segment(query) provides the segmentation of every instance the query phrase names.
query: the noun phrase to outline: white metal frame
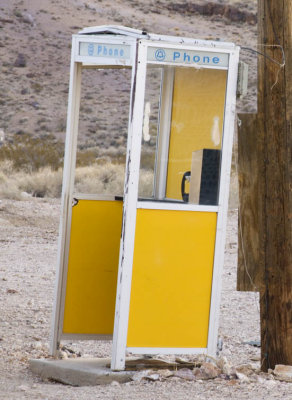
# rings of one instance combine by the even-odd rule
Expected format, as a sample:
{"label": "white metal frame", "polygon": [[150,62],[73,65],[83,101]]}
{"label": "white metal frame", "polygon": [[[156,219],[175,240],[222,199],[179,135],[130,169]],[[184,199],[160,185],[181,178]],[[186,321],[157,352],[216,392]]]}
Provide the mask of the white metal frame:
{"label": "white metal frame", "polygon": [[[111,368],[115,370],[124,370],[126,353],[145,354],[207,354],[212,356],[216,355],[221,287],[221,275],[224,257],[224,249],[228,203],[233,128],[234,124],[237,75],[239,48],[229,43],[211,42],[177,38],[149,34],[144,37],[141,32],[132,30],[128,36],[122,36],[117,28],[115,35],[102,35],[98,37],[91,35],[73,35],[72,45],[69,94],[62,197],[62,205],[58,251],[58,268],[56,280],[51,339],[51,354],[55,354],[61,339],[85,339],[108,338],[112,336],[96,335],[73,335],[62,334],[64,306],[70,236],[73,197],[90,200],[103,199],[114,200],[114,196],[105,197],[73,193],[76,156],[81,78],[81,69],[85,66],[95,66],[132,68],[132,79],[124,195],[122,233],[120,245],[119,265]],[[164,143],[164,153],[158,154],[157,172],[158,178],[155,188],[156,198],[163,199],[165,192],[166,167],[165,160],[169,150],[167,146],[171,116],[171,99],[173,76],[173,67],[179,66],[193,68],[198,66],[181,63],[147,62],[147,51],[150,46],[155,47],[226,53],[230,56],[228,68],[201,65],[199,68],[228,69],[228,74],[223,129],[222,156],[220,178],[219,201],[218,206],[207,206],[170,202],[138,201],[138,189],[145,85],[147,64],[166,67],[165,84],[162,90],[162,97],[168,98],[162,107],[159,141]],[[206,348],[134,348],[126,346],[128,325],[136,218],[137,208],[213,212],[217,213],[217,224],[208,336],[208,344]],[[98,43],[125,44],[131,47],[130,60],[113,63],[105,58],[94,59],[78,55],[79,43],[83,41]],[[90,31],[81,33],[95,33]]]}
{"label": "white metal frame", "polygon": [[207,354],[206,348],[164,348],[138,347],[127,347],[127,354],[140,354],[155,355],[160,354],[168,355],[183,354],[187,355],[194,354]]}
{"label": "white metal frame", "polygon": [[[129,67],[135,58],[136,50],[136,39],[124,37],[123,44],[131,46],[130,55],[130,62],[124,63],[109,64],[107,60],[101,58],[92,63],[92,59],[88,57],[80,57],[78,51],[80,42],[99,43],[120,44],[121,40],[111,36],[107,40],[104,36],[98,40],[93,36],[87,36],[73,35],[72,40],[69,90],[65,150],[61,207],[57,261],[57,268],[52,317],[50,341],[50,354],[55,356],[59,347],[60,340],[77,339],[87,340],[89,337],[100,340],[111,339],[113,335],[63,334],[63,328],[64,310],[66,290],[68,265],[72,211],[72,203],[74,198],[81,199],[94,200],[96,196],[88,194],[74,194],[74,186],[79,116],[81,84],[81,74],[82,68],[90,66],[98,66]],[[102,198],[104,199],[113,200],[112,196]],[[97,196],[100,200],[102,196]]]}
{"label": "white metal frame", "polygon": [[78,127],[80,98],[81,82],[81,64],[75,62],[75,54],[76,38],[72,39],[71,61],[67,121],[64,165],[63,178],[61,219],[60,220],[59,235],[57,269],[51,330],[50,354],[56,355],[62,332],[66,281],[68,257],[72,210],[72,194],[74,182],[74,174],[76,158],[77,139]]}
{"label": "white metal frame", "polygon": [[[158,209],[217,212],[216,242],[213,268],[212,289],[209,318],[208,343],[206,348],[131,348],[126,346],[130,299],[132,268],[132,264],[125,277],[121,268],[119,272],[119,278],[117,294],[116,314],[122,322],[122,332],[115,331],[114,336],[112,361],[111,368],[115,370],[123,370],[125,365],[125,357],[127,352],[139,354],[200,354],[204,353],[212,356],[216,356],[221,286],[221,273],[224,257],[224,250],[228,202],[230,171],[232,148],[233,130],[232,125],[234,121],[236,90],[237,69],[239,53],[239,48],[234,47],[232,50],[228,49],[221,50],[229,55],[229,64],[226,68],[203,66],[199,68],[223,69],[228,71],[224,116],[222,150],[219,197],[218,206],[209,206],[173,203],[138,201],[135,207],[144,209]],[[144,88],[140,94],[135,100],[138,104],[137,111],[141,113],[140,118],[140,126],[137,125],[136,138],[141,140],[144,97]],[[132,167],[135,172],[136,181],[133,183],[132,194],[134,193],[137,200],[139,173],[139,158],[128,165],[130,174]],[[146,57],[148,47],[166,47],[164,43],[156,43],[139,40],[139,55]],[[161,170],[160,179],[156,192],[160,198],[164,196],[165,184],[161,176],[165,170],[161,153],[157,158],[160,162],[159,169]],[[165,132],[171,114],[165,110],[164,135],[159,140],[166,144],[169,133]],[[127,291],[127,302],[118,302],[123,286]],[[135,224],[132,220],[132,225],[129,230],[132,243],[135,236]],[[146,70],[141,78],[140,88],[145,86]],[[148,62],[147,64],[160,65],[175,65],[169,63]],[[136,146],[136,155],[140,157],[141,143]],[[180,66],[191,68],[197,66],[176,63],[175,66]],[[177,45],[179,49],[183,48],[194,49],[193,47]],[[166,90],[170,91],[171,86],[169,82]],[[136,210],[132,211],[136,219]],[[169,48],[176,48],[172,43]],[[133,253],[131,253],[131,264],[133,259]],[[166,148],[164,156],[169,152]],[[135,249],[131,246],[131,252]],[[120,252],[121,258],[124,252]],[[212,51],[218,52],[217,48]],[[134,200],[131,205],[135,206]],[[212,52],[211,48],[207,50]]]}
{"label": "white metal frame", "polygon": [[146,65],[147,55],[145,46],[141,46],[141,40],[139,40],[137,48],[136,61],[133,67],[133,90],[135,90],[131,98],[131,109],[128,141],[124,195],[123,223],[121,239],[116,304],[111,368],[114,370],[124,370],[125,362],[126,346],[128,327],[132,272],[136,218],[136,208],[138,196],[138,187],[141,147],[145,87],[146,73]]}
{"label": "white metal frame", "polygon": [[217,220],[216,239],[214,259],[210,312],[209,321],[208,344],[208,354],[212,355],[216,355],[217,347],[217,342],[221,293],[222,272],[224,261],[224,256],[226,232],[228,207],[229,192],[233,137],[235,118],[236,99],[237,77],[239,58],[239,47],[236,47],[230,54],[226,91],[225,110],[224,116],[223,135],[222,158],[220,176],[219,199],[219,207]]}

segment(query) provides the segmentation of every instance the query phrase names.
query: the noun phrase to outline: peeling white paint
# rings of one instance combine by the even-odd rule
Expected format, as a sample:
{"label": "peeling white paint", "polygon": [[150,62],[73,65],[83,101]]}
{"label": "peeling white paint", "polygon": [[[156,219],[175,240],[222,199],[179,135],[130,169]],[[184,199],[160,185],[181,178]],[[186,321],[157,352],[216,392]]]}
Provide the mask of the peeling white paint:
{"label": "peeling white paint", "polygon": [[149,101],[145,103],[144,113],[143,130],[143,139],[145,142],[149,142],[151,138],[150,136],[149,129],[149,122],[151,109],[151,105]]}
{"label": "peeling white paint", "polygon": [[219,119],[218,115],[213,118],[213,123],[211,131],[211,138],[213,142],[214,146],[219,146],[221,138],[220,137]]}

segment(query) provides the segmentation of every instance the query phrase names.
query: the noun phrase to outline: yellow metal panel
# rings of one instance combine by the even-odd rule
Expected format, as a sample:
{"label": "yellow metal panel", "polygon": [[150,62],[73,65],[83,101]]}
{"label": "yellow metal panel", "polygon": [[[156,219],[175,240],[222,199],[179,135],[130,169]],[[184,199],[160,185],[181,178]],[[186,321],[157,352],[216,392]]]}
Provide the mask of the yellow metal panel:
{"label": "yellow metal panel", "polygon": [[166,192],[166,198],[181,199],[181,195],[180,190],[182,177],[185,171],[191,171],[192,152],[206,148],[209,149],[220,149],[221,147],[226,85],[227,71],[223,70],[202,69],[198,70],[191,68],[176,68],[174,85],[172,115],[170,139],[168,170]]}
{"label": "yellow metal panel", "polygon": [[122,202],[116,201],[101,201],[79,200],[78,204],[73,207],[67,281],[63,333],[92,334],[112,334],[113,330],[119,251],[122,217]]}
{"label": "yellow metal panel", "polygon": [[148,210],[138,209],[137,219],[134,256],[127,347],[188,347],[203,348],[207,347],[210,303],[217,213],[158,210]]}

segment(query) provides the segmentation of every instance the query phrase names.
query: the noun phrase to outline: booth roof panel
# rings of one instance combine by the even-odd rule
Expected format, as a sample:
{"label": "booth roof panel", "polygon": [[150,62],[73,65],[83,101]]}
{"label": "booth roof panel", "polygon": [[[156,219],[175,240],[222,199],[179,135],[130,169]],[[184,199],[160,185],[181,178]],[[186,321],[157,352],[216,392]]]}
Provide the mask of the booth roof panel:
{"label": "booth roof panel", "polygon": [[205,47],[222,48],[226,48],[231,49],[235,48],[235,44],[230,42],[203,40],[193,38],[189,38],[174,36],[161,35],[145,32],[147,31],[135,29],[123,26],[113,25],[102,25],[100,26],[87,27],[78,32],[79,35],[118,35],[136,38],[146,39],[155,41],[159,41],[171,43],[195,45]]}

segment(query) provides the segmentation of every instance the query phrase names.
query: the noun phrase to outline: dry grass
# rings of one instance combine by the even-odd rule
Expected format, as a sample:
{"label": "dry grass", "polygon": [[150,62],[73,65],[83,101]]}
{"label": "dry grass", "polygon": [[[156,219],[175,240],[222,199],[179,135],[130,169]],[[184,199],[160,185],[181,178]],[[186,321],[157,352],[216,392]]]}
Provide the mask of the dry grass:
{"label": "dry grass", "polygon": [[57,197],[61,194],[62,180],[62,173],[61,168],[55,171],[48,167],[41,168],[38,171],[29,173],[16,170],[13,166],[12,162],[6,160],[0,164],[0,198],[20,199],[28,195],[36,197]]}
{"label": "dry grass", "polygon": [[[15,169],[12,162],[7,160],[0,163],[0,198],[13,199],[20,199],[28,196],[41,197],[52,197],[50,198],[60,197],[62,188],[62,169],[53,170],[51,167],[44,167],[36,171],[29,173],[21,171]],[[114,164],[108,162],[103,164],[96,164],[76,168],[75,181],[75,192],[81,193],[123,195],[124,173],[124,166],[119,164]],[[153,174],[145,170],[141,170],[139,194],[141,196],[151,195],[152,188]]]}

